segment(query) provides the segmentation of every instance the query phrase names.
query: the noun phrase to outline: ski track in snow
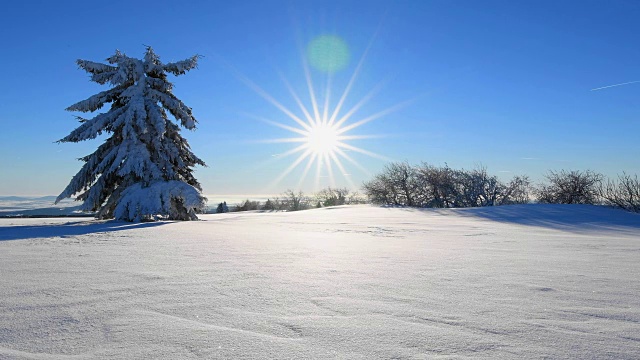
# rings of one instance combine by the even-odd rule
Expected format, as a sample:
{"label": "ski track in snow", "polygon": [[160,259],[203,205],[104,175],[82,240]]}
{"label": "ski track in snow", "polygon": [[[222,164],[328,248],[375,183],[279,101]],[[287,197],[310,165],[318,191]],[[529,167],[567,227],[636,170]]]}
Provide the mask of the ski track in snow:
{"label": "ski track in snow", "polygon": [[193,359],[520,359],[524,358],[639,359],[640,351],[640,215],[591,206],[524,205],[485,209],[425,210],[363,206],[329,208],[292,213],[238,213],[201,216],[201,222],[130,223],[67,218],[39,219],[0,219],[0,359],[99,359],[124,358]]}

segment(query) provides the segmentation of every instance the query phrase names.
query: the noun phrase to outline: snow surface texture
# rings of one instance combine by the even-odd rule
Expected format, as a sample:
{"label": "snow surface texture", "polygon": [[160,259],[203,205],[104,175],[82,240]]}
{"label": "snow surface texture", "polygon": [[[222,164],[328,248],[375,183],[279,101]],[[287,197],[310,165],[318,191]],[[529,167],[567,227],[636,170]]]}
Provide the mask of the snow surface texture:
{"label": "snow surface texture", "polygon": [[292,213],[233,213],[202,216],[205,221],[140,223],[75,219],[0,219],[0,359],[162,358],[167,359],[336,359],[511,358],[640,359],[640,215],[617,210],[581,205],[516,205],[488,209],[422,210],[362,206],[329,208]]}

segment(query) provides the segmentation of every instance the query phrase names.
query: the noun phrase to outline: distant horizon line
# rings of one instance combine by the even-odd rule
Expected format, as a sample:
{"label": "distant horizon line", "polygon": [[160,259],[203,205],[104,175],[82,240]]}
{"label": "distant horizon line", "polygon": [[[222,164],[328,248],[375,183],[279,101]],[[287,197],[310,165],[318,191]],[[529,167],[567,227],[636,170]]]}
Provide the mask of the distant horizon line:
{"label": "distant horizon line", "polygon": [[[272,194],[217,194],[202,194],[206,197],[218,197],[222,196],[235,197],[248,197],[246,196],[253,197],[273,197],[282,196],[282,193]],[[36,194],[38,195],[30,194],[27,195],[23,194],[0,194],[0,198],[6,198],[10,197],[21,198],[27,198],[31,199],[40,198],[57,197],[57,195],[45,194]],[[73,198],[69,198],[67,199],[74,200]]]}
{"label": "distant horizon line", "polygon": [[[223,202],[226,202],[230,204],[236,204],[246,200],[257,201],[265,201],[269,199],[283,198],[285,196],[281,193],[277,194],[203,194],[207,199],[207,204],[215,204]],[[18,201],[27,201],[51,199],[52,200],[58,197],[55,195],[0,195],[0,201],[5,201],[9,200]],[[75,202],[75,198],[62,199],[62,202]]]}

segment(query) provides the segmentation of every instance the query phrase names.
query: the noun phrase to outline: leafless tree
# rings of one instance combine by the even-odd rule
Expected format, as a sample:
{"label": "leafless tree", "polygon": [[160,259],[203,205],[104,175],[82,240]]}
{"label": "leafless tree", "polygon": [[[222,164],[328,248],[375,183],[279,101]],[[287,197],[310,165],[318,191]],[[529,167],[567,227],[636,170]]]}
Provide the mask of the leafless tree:
{"label": "leafless tree", "polygon": [[371,203],[378,204],[401,205],[400,199],[388,173],[384,172],[374,176],[373,180],[363,183],[363,189]]}
{"label": "leafless tree", "polygon": [[640,212],[640,182],[637,175],[632,176],[625,173],[619,175],[617,181],[613,180],[609,180],[605,183],[601,183],[600,192],[605,204],[621,208],[629,211]]}
{"label": "leafless tree", "polygon": [[297,193],[290,189],[283,193],[284,199],[281,201],[285,204],[286,210],[290,211],[294,211],[305,210],[309,208],[309,200],[302,191],[297,192]]}
{"label": "leafless tree", "polygon": [[416,193],[418,186],[415,169],[406,162],[396,162],[386,165],[382,172],[374,177],[374,179],[363,184],[363,188],[369,199],[372,203],[395,205],[412,206],[416,206]]}
{"label": "leafless tree", "polygon": [[570,171],[562,170],[558,172],[550,171],[545,176],[548,182],[547,184],[541,184],[537,191],[537,200],[542,203],[571,204],[596,204],[599,200],[599,190],[603,177],[601,174],[588,170],[584,171],[574,170]]}
{"label": "leafless tree", "polygon": [[460,175],[454,170],[445,165],[444,167],[436,167],[423,162],[422,165],[417,167],[416,173],[418,192],[418,198],[421,206],[426,207],[446,208],[455,206],[459,198],[457,182]]}
{"label": "leafless tree", "polygon": [[459,194],[461,197],[459,202],[465,207],[474,207],[498,205],[504,192],[505,186],[494,176],[488,175],[486,168],[482,166],[479,166],[473,170],[467,171],[462,170],[458,172],[458,184],[460,189]]}
{"label": "leafless tree", "polygon": [[531,202],[531,196],[533,189],[532,184],[528,176],[524,175],[525,176],[515,176],[506,186],[504,190],[504,194],[501,201],[501,205],[520,204],[525,204]]}
{"label": "leafless tree", "polygon": [[347,203],[349,198],[350,192],[347,188],[334,188],[328,187],[319,191],[315,194],[315,198],[316,202],[323,206],[334,206],[343,205]]}

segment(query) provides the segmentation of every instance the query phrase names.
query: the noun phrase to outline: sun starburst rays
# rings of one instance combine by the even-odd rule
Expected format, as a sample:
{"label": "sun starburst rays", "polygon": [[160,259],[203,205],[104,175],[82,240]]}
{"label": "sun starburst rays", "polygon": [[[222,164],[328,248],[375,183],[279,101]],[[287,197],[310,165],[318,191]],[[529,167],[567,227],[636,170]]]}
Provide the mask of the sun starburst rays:
{"label": "sun starburst rays", "polygon": [[278,161],[284,158],[293,158],[291,162],[269,186],[273,188],[285,179],[296,169],[301,168],[298,185],[301,189],[305,180],[315,168],[315,191],[320,187],[320,178],[328,178],[330,187],[336,185],[336,173],[341,174],[345,182],[352,188],[356,187],[346,167],[346,163],[356,168],[364,174],[369,175],[368,171],[347,152],[356,153],[383,160],[390,160],[377,153],[357,147],[351,141],[384,137],[384,135],[374,135],[352,134],[355,129],[400,109],[405,103],[398,104],[368,116],[356,118],[356,114],[383,88],[387,81],[382,81],[377,84],[349,108],[346,107],[347,100],[362,69],[373,42],[372,38],[354,69],[339,97],[333,100],[334,74],[329,72],[320,83],[324,85],[323,91],[316,91],[311,70],[301,46],[299,47],[306,90],[308,97],[306,103],[280,70],[276,72],[293,100],[298,111],[292,110],[245,76],[238,74],[241,81],[286,116],[286,120],[278,121],[254,115],[245,114],[252,118],[291,133],[294,136],[258,140],[267,143],[294,143],[294,148],[274,156]]}
{"label": "sun starburst rays", "polygon": [[[337,120],[340,114],[330,106],[331,89],[331,80],[327,80],[327,88],[322,102],[317,99],[310,77],[307,80],[311,106],[311,110],[305,105],[286,79],[282,78],[289,92],[307,121],[304,126],[300,128],[275,121],[253,116],[252,117],[271,125],[289,131],[297,136],[272,139],[265,139],[264,142],[275,143],[296,143],[301,144],[277,157],[280,158],[298,155],[293,161],[274,181],[270,186],[275,186],[288,176],[297,168],[302,167],[302,173],[297,186],[301,186],[314,167],[316,172],[315,183],[317,189],[320,185],[320,177],[327,176],[330,186],[336,186],[336,173],[342,174],[346,182],[352,189],[355,185],[350,177],[343,161],[355,166],[361,171],[368,173],[359,163],[345,152],[350,151],[366,155],[374,158],[388,160],[384,156],[358,147],[348,143],[353,140],[379,138],[383,135],[372,135],[350,134],[347,133],[394,110],[397,106],[359,120],[350,124],[349,121],[359,108],[373,96],[371,92]],[[289,116],[292,112],[288,110],[283,113],[300,125],[293,117]],[[281,110],[280,106],[274,105]]]}

